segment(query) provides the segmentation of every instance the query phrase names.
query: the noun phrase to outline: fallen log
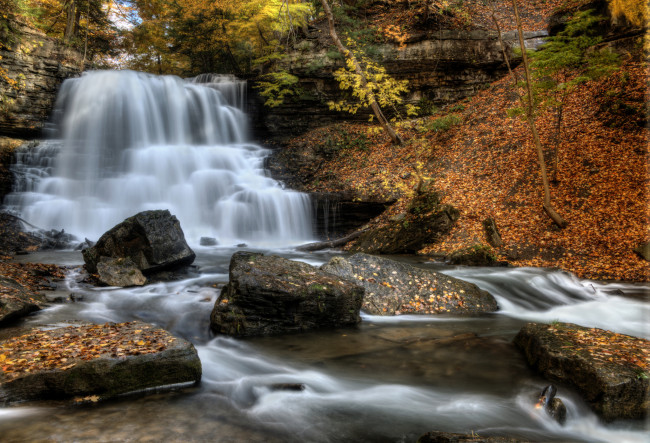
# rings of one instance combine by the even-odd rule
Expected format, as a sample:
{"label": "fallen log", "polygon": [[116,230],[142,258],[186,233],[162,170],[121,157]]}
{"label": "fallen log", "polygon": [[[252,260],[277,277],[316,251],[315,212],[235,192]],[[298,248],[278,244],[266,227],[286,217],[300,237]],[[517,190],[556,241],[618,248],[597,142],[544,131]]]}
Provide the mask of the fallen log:
{"label": "fallen log", "polygon": [[357,238],[367,231],[369,228],[358,230],[346,236],[333,240],[318,242],[309,243],[304,245],[298,246],[296,249],[303,252],[310,252],[325,249],[338,247],[343,245]]}

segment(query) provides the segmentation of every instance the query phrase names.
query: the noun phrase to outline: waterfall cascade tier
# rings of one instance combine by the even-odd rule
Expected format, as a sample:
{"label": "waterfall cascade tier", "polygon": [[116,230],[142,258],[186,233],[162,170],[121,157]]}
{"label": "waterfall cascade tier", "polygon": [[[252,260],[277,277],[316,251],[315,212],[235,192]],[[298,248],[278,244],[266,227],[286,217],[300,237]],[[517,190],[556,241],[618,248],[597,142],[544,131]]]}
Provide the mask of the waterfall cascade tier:
{"label": "waterfall cascade tier", "polygon": [[151,75],[129,71],[94,71],[63,83],[53,115],[53,133],[57,139],[44,142],[19,154],[15,170],[18,179],[14,192],[6,197],[5,204],[32,224],[45,229],[63,229],[73,234],[94,239],[118,222],[142,210],[168,209],[178,217],[189,241],[196,244],[201,236],[216,237],[221,245],[230,245],[245,242],[252,245],[288,245],[311,240],[311,208],[308,196],[287,190],[264,173],[263,162],[269,151],[248,141],[246,116],[240,108],[245,103],[245,87],[236,79],[211,76],[184,81],[177,77]]}

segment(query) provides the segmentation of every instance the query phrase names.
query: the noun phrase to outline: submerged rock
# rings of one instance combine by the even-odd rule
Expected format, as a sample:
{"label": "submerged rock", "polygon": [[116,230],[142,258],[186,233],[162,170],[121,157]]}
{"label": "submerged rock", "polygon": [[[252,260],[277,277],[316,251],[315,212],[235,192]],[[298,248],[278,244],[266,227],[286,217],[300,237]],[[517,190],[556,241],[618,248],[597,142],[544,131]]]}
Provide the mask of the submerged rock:
{"label": "submerged rock", "polygon": [[86,267],[90,273],[97,273],[97,265],[102,257],[125,258],[130,258],[139,270],[145,273],[149,273],[183,266],[191,264],[195,258],[195,254],[187,244],[179,222],[167,209],[141,212],[125,220],[102,235],[94,246],[82,251]]}
{"label": "submerged rock", "polygon": [[0,325],[17,319],[25,316],[35,311],[39,310],[44,306],[46,301],[44,296],[40,295],[29,290],[14,280],[0,276]]}
{"label": "submerged rock", "polygon": [[541,324],[529,323],[520,330],[514,340],[515,345],[522,349],[529,364],[550,380],[574,386],[582,395],[591,408],[608,421],[619,419],[639,419],[647,417],[650,406],[650,384],[648,376],[648,357],[650,353],[650,341],[643,339],[594,328],[588,328],[568,323]]}
{"label": "submerged rock", "polygon": [[199,382],[201,375],[201,365],[197,352],[192,344],[152,325],[140,322],[116,324],[74,326],[49,330],[34,330],[27,334],[0,343],[3,370],[0,374],[0,402],[11,402],[93,396],[93,400],[106,399],[134,391],[174,384]]}
{"label": "submerged rock", "polygon": [[148,280],[136,266],[130,258],[119,258],[101,257],[97,265],[97,269],[100,281],[110,286],[118,286],[122,287],[137,286],[143,286]]}
{"label": "submerged rock", "polygon": [[355,325],[360,322],[360,308],[363,301],[363,288],[318,269],[305,263],[293,261],[276,256],[270,256],[242,251],[234,254],[231,259],[229,271],[229,283],[223,288],[211,314],[211,328],[218,333],[239,336],[251,336],[298,332],[319,328]]}
{"label": "submerged rock", "polygon": [[365,288],[363,310],[374,315],[417,314],[439,314],[448,313],[469,315],[497,311],[497,303],[489,293],[480,289],[476,285],[433,271],[419,268],[386,258],[359,253],[349,257],[335,257],[321,267],[322,270],[357,283]]}

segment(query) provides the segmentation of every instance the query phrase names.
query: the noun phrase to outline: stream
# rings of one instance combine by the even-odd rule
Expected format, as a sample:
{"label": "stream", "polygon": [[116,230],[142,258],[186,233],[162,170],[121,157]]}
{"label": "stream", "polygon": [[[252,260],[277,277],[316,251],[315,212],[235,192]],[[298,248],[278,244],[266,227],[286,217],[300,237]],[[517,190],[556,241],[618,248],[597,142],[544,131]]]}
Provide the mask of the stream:
{"label": "stream", "polygon": [[[411,316],[381,317],[365,315],[357,328],[310,332],[296,335],[244,339],[211,336],[208,318],[221,286],[227,282],[227,267],[234,248],[197,248],[197,276],[177,282],[157,283],[138,288],[93,288],[78,284],[79,272],[72,270],[59,293],[74,293],[79,302],[54,305],[27,319],[24,326],[63,326],[77,320],[97,323],[141,320],[154,323],[195,343],[204,369],[200,386],[131,396],[86,407],[72,407],[50,403],[0,408],[0,432],[4,441],[251,441],[340,442],[359,441],[412,442],[429,430],[509,436],[536,441],[647,442],[647,423],[629,421],[602,424],[573,389],[560,385],[558,395],[568,407],[567,423],[562,427],[534,406],[536,394],[548,383],[528,368],[521,353],[510,342],[525,322],[569,321],[649,338],[650,305],[637,297],[649,288],[638,284],[610,284],[578,279],[564,272],[532,268],[455,268],[427,263],[418,263],[456,277],[466,279],[493,293],[501,309],[496,313],[476,318],[440,316]],[[72,265],[82,265],[80,252],[33,253],[25,260]],[[260,250],[316,265],[326,262],[334,253],[299,254],[289,250]],[[304,391],[273,390],[273,384],[304,384]]]}
{"label": "stream", "polygon": [[[18,184],[4,202],[4,208],[45,229],[58,229],[93,240],[123,219],[145,209],[169,209],[180,221],[188,242],[197,254],[193,273],[179,281],[155,283],[135,288],[94,288],[80,283],[82,258],[79,251],[42,251],[17,259],[70,266],[66,279],[50,297],[74,295],[75,302],[56,303],[24,320],[20,327],[60,327],[80,321],[98,323],[140,320],[153,323],[194,343],[204,370],[200,384],[132,394],[109,401],[73,407],[57,401],[0,407],[0,437],[3,442],[46,441],[130,441],[293,442],[411,442],[431,430],[506,436],[536,441],[641,442],[648,441],[648,423],[630,420],[603,424],[572,388],[559,385],[558,395],[569,409],[564,427],[533,406],[540,391],[549,383],[531,370],[511,340],[526,322],[573,322],[650,339],[648,285],[587,281],[560,271],[532,268],[456,268],[408,257],[398,258],[474,283],[496,296],[498,312],[473,318],[446,316],[374,316],[363,314],[359,327],[239,340],[211,334],[209,326],[210,312],[226,280],[230,258],[235,251],[243,249],[274,254],[320,266],[337,252],[298,253],[294,245],[313,241],[311,204],[307,195],[285,189],[265,173],[262,162],[269,151],[248,141],[241,81],[208,76],[185,81],[175,77],[158,77],[132,72],[98,71],[64,82],[54,113],[51,139],[21,153],[14,170]],[[203,236],[215,239],[219,246],[199,246]],[[303,390],[277,388],[277,384],[305,386]]]}

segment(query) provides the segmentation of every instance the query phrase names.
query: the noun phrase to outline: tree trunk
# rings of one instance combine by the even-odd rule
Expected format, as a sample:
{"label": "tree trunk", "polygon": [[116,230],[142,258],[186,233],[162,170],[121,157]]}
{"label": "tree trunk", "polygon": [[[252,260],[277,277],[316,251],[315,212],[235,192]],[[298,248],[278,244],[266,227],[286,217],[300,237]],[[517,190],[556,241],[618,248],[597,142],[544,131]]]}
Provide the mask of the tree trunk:
{"label": "tree trunk", "polygon": [[537,151],[544,193],[543,207],[545,211],[554,222],[561,228],[566,227],[566,222],[554,209],[551,204],[550,190],[543,151],[535,123],[533,98],[532,94],[530,70],[523,36],[523,32],[517,4],[517,0],[512,0],[513,9],[514,9],[518,32],[520,46],[522,54],[522,58],[524,66],[527,92],[527,107],[526,116],[534,141],[535,146]]}
{"label": "tree trunk", "polygon": [[394,144],[399,145],[403,143],[402,138],[394,130],[384,115],[380,107],[374,97],[374,93],[368,88],[366,78],[361,67],[353,53],[344,46],[340,40],[336,32],[333,15],[327,0],[321,0],[322,5],[328,20],[330,34],[335,44],[340,52],[353,63],[356,74],[361,78],[361,86],[365,91],[369,99],[370,106],[375,116],[383,128],[391,138]]}
{"label": "tree trunk", "polygon": [[68,1],[64,4],[64,8],[66,16],[66,22],[64,34],[64,41],[69,42],[74,36],[75,27],[76,9],[76,0],[66,0]]}

